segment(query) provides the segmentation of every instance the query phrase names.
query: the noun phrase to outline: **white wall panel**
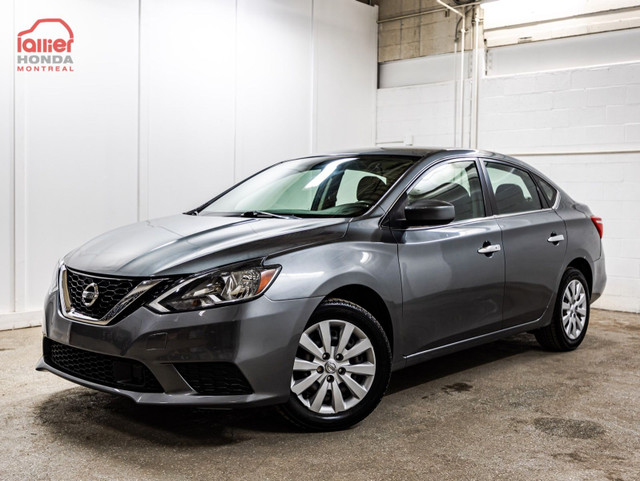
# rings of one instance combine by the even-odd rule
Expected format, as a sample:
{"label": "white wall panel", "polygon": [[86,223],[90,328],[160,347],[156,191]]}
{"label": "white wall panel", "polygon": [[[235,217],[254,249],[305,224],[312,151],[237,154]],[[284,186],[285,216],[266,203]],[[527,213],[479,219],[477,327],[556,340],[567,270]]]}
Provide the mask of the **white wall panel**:
{"label": "white wall panel", "polygon": [[16,25],[20,30],[29,28],[39,18],[63,18],[72,28],[75,38],[72,50],[74,72],[22,72],[17,74],[16,83],[17,94],[16,157],[18,242],[17,249],[17,310],[40,309],[56,260],[73,248],[108,229],[136,220],[137,134],[137,2],[126,0],[112,0],[108,2],[88,2],[80,0],[34,0],[22,3],[16,14]]}
{"label": "white wall panel", "polygon": [[[380,89],[388,88],[449,82],[454,78],[459,79],[459,75],[460,53],[450,53],[387,62],[379,64],[379,80],[378,85]],[[470,67],[472,60],[472,52],[465,52],[465,65]],[[468,68],[466,74],[468,78],[471,73],[471,68]]]}
{"label": "white wall panel", "polygon": [[[483,6],[485,13],[484,31],[485,37],[485,45],[490,48],[506,45],[517,45],[529,42],[537,43],[544,40],[574,37],[640,27],[640,10],[637,0],[574,0],[570,1],[544,0],[523,3],[512,0],[500,0]],[[619,45],[619,51],[630,51],[633,46]],[[552,58],[556,56],[552,48],[547,50],[546,55]],[[594,40],[592,48],[598,50],[598,40]],[[612,56],[620,56],[621,52],[611,51]],[[583,57],[582,52],[576,51],[575,55],[579,58]],[[568,56],[568,62],[573,60]],[[564,67],[571,66],[567,63]]]}
{"label": "white wall panel", "polygon": [[375,99],[377,83],[377,9],[361,3],[341,0],[323,0],[314,2],[314,28],[316,43],[314,58],[316,81],[316,124],[313,150],[318,151],[338,150],[343,148],[364,147],[373,146],[375,142]]}
{"label": "white wall panel", "polygon": [[183,3],[170,0],[142,0],[141,51],[141,141],[140,218],[145,219],[178,213],[196,207],[233,184],[235,119],[235,2],[224,0],[191,0]]}
{"label": "white wall panel", "polygon": [[573,37],[492,48],[488,50],[487,59],[487,68],[489,76],[508,75],[530,72],[534,73],[549,70],[577,68],[626,62],[640,61],[640,28],[626,30],[598,33]]}
{"label": "white wall panel", "polygon": [[[0,329],[39,322],[25,312],[40,309],[56,259],[103,231],[142,219],[177,213],[200,204],[238,180],[276,161],[312,153],[315,144],[322,150],[373,143],[376,72],[376,9],[351,0],[109,0],[30,0],[26,2],[2,2],[0,14],[0,197],[0,312],[18,311],[0,319]],[[40,18],[63,18],[74,31],[73,72],[18,72],[13,92],[14,33],[28,29]],[[40,28],[64,28],[59,24],[42,24]]]}
{"label": "white wall panel", "polygon": [[13,112],[14,46],[13,33],[14,14],[12,2],[0,2],[0,313],[12,311],[13,307],[13,275],[12,271],[13,265],[12,247],[13,237],[13,143],[14,139],[13,122]]}
{"label": "white wall panel", "polygon": [[547,0],[536,0],[536,2],[524,2],[517,0],[502,0],[495,2],[489,2],[483,6],[485,13],[485,27],[490,29],[524,23],[549,20],[589,13],[601,12],[620,8],[633,7],[637,6],[637,0],[575,0],[567,1]]}
{"label": "white wall panel", "polygon": [[308,154],[311,149],[311,110],[312,76],[311,63],[312,41],[312,0],[239,0],[237,16],[237,82],[236,179],[239,180],[277,161]]}

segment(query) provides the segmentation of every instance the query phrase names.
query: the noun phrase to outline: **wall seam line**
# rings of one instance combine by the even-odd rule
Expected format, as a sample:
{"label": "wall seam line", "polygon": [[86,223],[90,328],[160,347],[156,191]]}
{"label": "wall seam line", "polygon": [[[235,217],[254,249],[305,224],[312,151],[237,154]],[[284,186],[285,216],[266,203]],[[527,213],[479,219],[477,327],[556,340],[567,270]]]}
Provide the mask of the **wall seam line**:
{"label": "wall seam line", "polygon": [[12,53],[12,65],[13,69],[12,76],[12,128],[11,159],[9,171],[10,181],[10,192],[9,196],[11,204],[9,211],[10,213],[10,226],[9,253],[10,257],[9,274],[9,308],[11,312],[16,312],[16,285],[17,281],[16,274],[16,65],[15,61],[16,23],[16,0],[13,0],[12,5],[13,28]]}
{"label": "wall seam line", "polygon": [[[16,64],[14,59],[14,111],[14,154],[13,187],[14,211],[13,216],[14,238],[13,242],[14,290],[14,311],[18,312],[26,308],[28,301],[28,292],[27,275],[28,269],[27,242],[28,236],[27,213],[28,197],[26,141],[26,112],[27,82],[18,83]],[[26,6],[14,2],[14,34],[17,23],[18,12],[22,13],[21,17],[25,18]],[[17,33],[14,37],[14,43],[17,37]]]}
{"label": "wall seam line", "polygon": [[318,149],[318,90],[317,67],[317,47],[318,43],[315,12],[315,0],[311,0],[311,5],[311,124],[310,153],[315,153]]}
{"label": "wall seam line", "polygon": [[143,192],[142,185],[143,180],[142,175],[141,137],[142,132],[141,117],[141,33],[141,23],[142,0],[138,0],[138,39],[137,80],[137,161],[137,210],[136,217],[137,221],[140,221],[142,217],[142,196]]}
{"label": "wall seam line", "polygon": [[238,138],[238,91],[238,0],[235,0],[234,33],[234,97],[233,104],[234,120],[233,143],[233,184],[237,183],[238,150],[237,146]]}

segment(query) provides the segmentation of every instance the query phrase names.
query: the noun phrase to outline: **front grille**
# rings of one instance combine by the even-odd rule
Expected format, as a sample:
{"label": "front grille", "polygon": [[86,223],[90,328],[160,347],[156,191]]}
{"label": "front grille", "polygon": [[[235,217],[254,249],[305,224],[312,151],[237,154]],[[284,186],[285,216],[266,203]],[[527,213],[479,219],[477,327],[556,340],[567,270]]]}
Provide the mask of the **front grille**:
{"label": "front grille", "polygon": [[[140,282],[130,279],[123,279],[94,277],[87,274],[83,274],[66,269],[67,289],[71,306],[76,312],[97,320],[101,319]],[[86,287],[94,282],[98,287],[98,297],[94,304],[90,306],[86,306],[82,300],[82,294]]]}
{"label": "front grille", "polygon": [[202,362],[198,363],[176,363],[174,366],[187,383],[196,391],[200,394],[205,395],[242,395],[251,394],[253,391],[247,380],[239,369],[235,364],[223,362],[217,362],[207,363]]}
{"label": "front grille", "polygon": [[44,337],[43,344],[44,360],[53,367],[61,371],[81,379],[106,386],[125,389],[138,392],[152,392],[156,393],[163,392],[162,387],[148,368],[138,361],[96,353],[61,344]]}

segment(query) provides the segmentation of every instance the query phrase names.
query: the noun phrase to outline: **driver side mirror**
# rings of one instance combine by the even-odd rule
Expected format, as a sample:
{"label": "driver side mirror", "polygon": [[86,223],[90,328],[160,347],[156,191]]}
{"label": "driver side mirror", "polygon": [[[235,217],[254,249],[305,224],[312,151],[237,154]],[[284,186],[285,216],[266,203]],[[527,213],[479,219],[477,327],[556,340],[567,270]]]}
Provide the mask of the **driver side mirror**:
{"label": "driver side mirror", "polygon": [[419,199],[407,205],[404,210],[406,221],[409,226],[423,226],[444,225],[453,221],[455,217],[455,207],[450,203],[445,201],[430,199]]}

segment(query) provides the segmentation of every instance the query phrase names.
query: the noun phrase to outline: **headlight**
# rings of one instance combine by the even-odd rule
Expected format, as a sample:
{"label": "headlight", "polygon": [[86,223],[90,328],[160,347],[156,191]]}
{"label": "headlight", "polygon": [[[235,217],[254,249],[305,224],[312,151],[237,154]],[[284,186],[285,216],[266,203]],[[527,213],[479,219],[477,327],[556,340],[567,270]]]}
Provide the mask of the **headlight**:
{"label": "headlight", "polygon": [[263,293],[271,284],[280,270],[280,266],[263,267],[259,266],[246,266],[226,270],[222,269],[198,275],[184,280],[161,295],[148,305],[158,312],[167,312],[196,310],[253,298]]}

